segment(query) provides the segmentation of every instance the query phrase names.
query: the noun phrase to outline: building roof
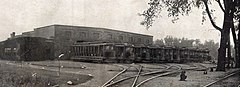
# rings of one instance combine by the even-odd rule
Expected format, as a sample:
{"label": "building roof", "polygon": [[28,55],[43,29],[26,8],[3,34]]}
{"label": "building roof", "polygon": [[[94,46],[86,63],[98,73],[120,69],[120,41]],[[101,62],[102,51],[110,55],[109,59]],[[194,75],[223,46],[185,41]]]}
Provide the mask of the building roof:
{"label": "building roof", "polygon": [[66,25],[52,24],[54,25],[50,25],[37,28],[35,29],[45,28],[46,27],[57,26],[70,27],[84,28],[93,29],[99,29],[111,31],[121,32],[133,34],[146,36],[153,37],[152,35],[141,34],[137,33],[130,32],[117,30],[106,28],[94,27],[80,26]]}

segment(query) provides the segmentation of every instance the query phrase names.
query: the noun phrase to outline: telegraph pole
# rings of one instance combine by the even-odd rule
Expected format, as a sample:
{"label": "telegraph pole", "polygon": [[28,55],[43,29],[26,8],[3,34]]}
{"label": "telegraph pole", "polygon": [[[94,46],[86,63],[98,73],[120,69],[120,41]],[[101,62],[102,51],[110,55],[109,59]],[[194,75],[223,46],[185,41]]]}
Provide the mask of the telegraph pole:
{"label": "telegraph pole", "polygon": [[58,56],[58,67],[59,65],[58,74],[59,78],[60,76],[60,69],[61,67],[60,62],[60,58],[65,55],[62,53]]}

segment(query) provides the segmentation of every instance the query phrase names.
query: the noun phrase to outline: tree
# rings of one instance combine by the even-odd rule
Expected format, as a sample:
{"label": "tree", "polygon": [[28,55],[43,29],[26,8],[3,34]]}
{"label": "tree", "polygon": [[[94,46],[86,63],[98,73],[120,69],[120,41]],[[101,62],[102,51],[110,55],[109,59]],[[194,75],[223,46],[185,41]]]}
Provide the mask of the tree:
{"label": "tree", "polygon": [[202,46],[200,39],[196,39],[194,42],[194,46],[198,46],[196,47]]}
{"label": "tree", "polygon": [[[169,46],[184,47],[194,47],[199,48],[206,49],[210,50],[210,55],[214,61],[217,59],[217,55],[218,51],[217,50],[219,46],[219,43],[216,43],[212,40],[205,41],[203,44],[199,39],[194,39],[196,40],[192,39],[184,38],[185,37],[181,38],[180,38],[169,36],[167,36],[163,39],[158,39],[155,41],[155,45],[165,46],[165,43],[164,42],[170,43],[173,45],[166,45]],[[233,50],[233,48],[230,49]],[[233,55],[235,54],[230,54]],[[166,40],[168,41],[165,41]]]}
{"label": "tree", "polygon": [[173,37],[171,36],[166,36],[164,39],[166,47],[167,46],[173,46]]}
{"label": "tree", "polygon": [[181,41],[181,46],[184,47],[192,47],[195,40],[189,40],[186,38],[182,38]]}
{"label": "tree", "polygon": [[165,45],[163,40],[162,39],[158,39],[155,41],[154,42],[155,45],[160,45],[161,46]]}
{"label": "tree", "polygon": [[174,37],[173,40],[173,46],[175,46],[180,47],[181,45],[181,39]]}
{"label": "tree", "polygon": [[169,36],[167,36],[163,39],[157,39],[155,42],[156,45],[164,45],[169,46],[184,47],[191,47],[196,46],[197,47],[202,46],[203,48],[203,43],[202,45],[199,39],[194,40],[194,39],[183,38],[185,37],[181,38],[174,37],[167,35]]}
{"label": "tree", "polygon": [[216,43],[212,40],[208,40],[210,41],[205,41],[203,45],[200,47],[198,48],[207,48],[211,51],[210,52],[211,57],[213,57],[213,60],[217,59],[218,50],[217,50],[219,47],[219,43]]}
{"label": "tree", "polygon": [[[203,7],[205,8],[205,12],[209,18],[211,23],[213,27],[221,33],[220,46],[218,50],[218,54],[217,71],[225,71],[225,66],[226,54],[227,44],[229,37],[230,29],[234,30],[231,32],[235,33],[234,23],[234,19],[240,25],[239,15],[240,11],[239,12],[240,4],[239,6],[240,2],[239,0],[150,0],[149,4],[149,8],[142,13],[141,16],[144,16],[145,18],[141,23],[141,24],[146,26],[147,29],[151,27],[155,18],[161,13],[162,8],[166,8],[169,13],[168,14],[169,17],[173,17],[174,19],[172,20],[177,20],[180,14],[181,15],[187,15],[192,9],[192,7],[196,7],[198,8]],[[219,6],[224,14],[223,19],[223,26],[221,27],[217,26],[212,16],[212,12],[209,7],[209,4],[210,6],[212,2],[217,2]],[[238,44],[239,44],[236,38],[236,33],[235,36],[233,35],[235,42],[235,48],[237,43]],[[239,60],[236,62],[238,67],[238,64],[240,68],[240,66],[239,62],[240,62],[239,58],[236,58]],[[239,32],[238,35],[239,37]]]}

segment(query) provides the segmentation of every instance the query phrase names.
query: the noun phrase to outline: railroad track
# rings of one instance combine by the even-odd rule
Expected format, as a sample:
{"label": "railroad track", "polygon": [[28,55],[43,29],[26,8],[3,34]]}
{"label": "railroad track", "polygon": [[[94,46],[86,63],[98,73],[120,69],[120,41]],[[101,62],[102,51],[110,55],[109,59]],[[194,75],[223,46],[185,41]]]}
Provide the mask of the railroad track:
{"label": "railroad track", "polygon": [[[236,71],[225,76],[215,81],[209,83],[201,87],[213,87],[217,86],[220,82],[225,80],[229,78],[235,78],[233,77],[238,78],[240,78],[239,76],[240,72],[240,70]],[[240,87],[240,81],[238,85],[237,87]],[[234,76],[237,75],[238,74],[238,76]],[[234,85],[233,83],[232,85]],[[235,85],[237,85],[236,83]],[[227,87],[226,85],[225,87]],[[239,81],[239,80],[238,79],[238,81]],[[230,82],[230,84],[231,84],[231,83]],[[223,86],[223,85],[222,84],[222,86]],[[231,85],[231,87],[232,87],[232,86]]]}
{"label": "railroad track", "polygon": [[114,79],[118,76],[127,71],[128,68],[129,68],[131,67],[126,68],[120,66],[123,70],[114,76],[100,87],[104,87],[108,84],[114,80],[112,79]]}
{"label": "railroad track", "polygon": [[144,66],[143,68],[152,69],[165,69],[170,67],[170,65],[158,64],[153,64],[158,67],[151,67],[147,66],[149,67]]}
{"label": "railroad track", "polygon": [[[128,81],[127,80],[135,78],[135,80],[134,81],[131,87],[140,87],[146,83],[150,81],[160,77],[169,76],[176,73],[180,73],[182,70],[186,70],[184,69],[182,69],[182,67],[178,65],[169,65],[163,70],[157,70],[144,73],[138,74],[140,75],[129,76],[115,81],[109,84],[108,84],[105,86],[103,87],[111,87],[115,85],[124,81]],[[188,70],[204,69],[208,68],[202,65],[196,65],[196,68],[186,69]],[[136,78],[143,77],[145,78],[145,76],[150,76],[150,77],[143,80],[141,81],[136,81],[139,79],[136,79]],[[126,87],[125,85],[124,87]],[[176,70],[173,70],[174,69]]]}
{"label": "railroad track", "polygon": [[169,65],[171,66],[166,69],[170,69],[172,67],[177,67],[177,70],[175,70],[167,72],[167,71],[162,73],[155,76],[153,76],[142,81],[138,83],[135,87],[139,87],[145,83],[151,80],[155,79],[159,77],[167,76],[175,73],[180,73],[182,68],[182,67],[177,65],[175,66]]}
{"label": "railroad track", "polygon": [[[111,79],[102,86],[103,87],[111,87],[124,81],[126,81],[130,79],[133,79],[134,77],[134,80],[131,86],[132,87],[138,87],[143,84],[158,77],[166,76],[172,74],[176,73],[180,73],[182,68],[179,66],[173,66],[171,65],[165,68],[167,69],[163,70],[157,70],[145,73],[141,73],[142,66],[140,65],[139,64],[140,68],[138,70],[138,74],[132,76],[128,76],[121,79],[115,81],[111,83],[109,83],[113,80]],[[153,76],[140,82],[138,80],[139,77],[149,76],[151,75],[155,75],[157,76]],[[168,70],[172,67],[177,67],[178,69],[174,71],[172,71]],[[115,78],[114,76],[113,78]]]}
{"label": "railroad track", "polygon": [[[117,80],[122,78],[120,77],[129,77],[129,75],[123,75],[126,74],[127,71],[132,72],[134,72],[134,70],[130,70],[130,68],[133,68],[137,70],[139,72],[133,76],[136,76],[132,84],[132,86],[134,86],[138,78],[137,76],[139,76],[142,70],[142,66],[141,65],[137,65],[140,67],[138,67],[131,65],[128,66],[124,65],[116,65],[119,66],[123,66],[126,68],[123,68],[123,70],[114,76],[101,86],[102,87],[107,87],[115,85],[116,84],[111,84],[113,83],[117,83],[115,82],[120,83],[118,81],[120,80]],[[130,77],[132,76],[134,75],[130,75]]]}
{"label": "railroad track", "polygon": [[136,84],[139,76],[140,76],[142,69],[143,66],[139,65],[140,68],[138,69],[138,73],[134,80],[134,81],[131,87],[135,87]]}

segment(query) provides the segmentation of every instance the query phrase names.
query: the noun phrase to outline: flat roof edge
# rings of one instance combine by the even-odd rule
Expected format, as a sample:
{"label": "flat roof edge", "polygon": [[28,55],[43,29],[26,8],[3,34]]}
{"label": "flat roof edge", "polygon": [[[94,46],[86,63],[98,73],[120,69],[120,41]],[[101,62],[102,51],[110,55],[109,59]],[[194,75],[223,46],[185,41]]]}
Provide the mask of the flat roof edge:
{"label": "flat roof edge", "polygon": [[49,25],[41,27],[35,28],[33,29],[39,29],[47,27],[56,26],[60,26],[73,27],[86,28],[100,29],[109,30],[113,31],[124,32],[128,33],[141,35],[145,36],[154,37],[151,35],[143,34],[132,32],[125,31],[110,29],[112,28],[107,28],[95,27],[81,26],[68,25],[54,24],[53,25]]}

